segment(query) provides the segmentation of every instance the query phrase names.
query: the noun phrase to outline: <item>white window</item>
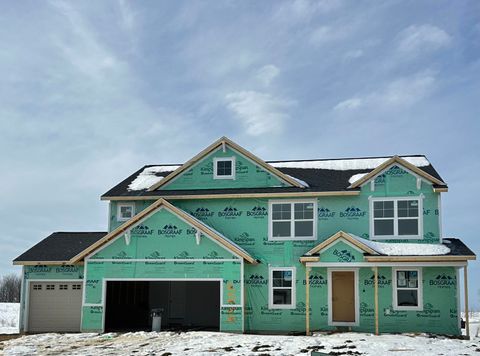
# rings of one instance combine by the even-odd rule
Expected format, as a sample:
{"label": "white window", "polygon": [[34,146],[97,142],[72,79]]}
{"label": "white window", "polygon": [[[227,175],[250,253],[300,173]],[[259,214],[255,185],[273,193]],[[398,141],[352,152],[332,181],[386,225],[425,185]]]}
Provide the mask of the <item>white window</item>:
{"label": "white window", "polygon": [[214,158],[214,179],[235,179],[235,161],[236,163],[235,157],[228,157],[226,158]]}
{"label": "white window", "polygon": [[390,239],[397,238],[401,239],[410,238],[422,238],[423,222],[423,198],[401,197],[403,198],[370,198],[370,236],[374,239]]}
{"label": "white window", "polygon": [[117,221],[121,222],[126,221],[130,219],[134,216],[135,212],[135,205],[132,203],[121,203],[123,204],[118,204],[117,209]]}
{"label": "white window", "polygon": [[417,268],[403,268],[401,269],[393,269],[393,282],[394,286],[393,291],[393,306],[395,310],[423,310],[422,279],[422,270]]}
{"label": "white window", "polygon": [[316,200],[299,200],[291,201],[279,200],[269,201],[269,240],[312,240],[316,239],[317,233],[317,220],[316,218],[317,204]]}
{"label": "white window", "polygon": [[269,269],[269,309],[296,309],[296,278],[295,267],[281,267],[275,268],[273,267]]}

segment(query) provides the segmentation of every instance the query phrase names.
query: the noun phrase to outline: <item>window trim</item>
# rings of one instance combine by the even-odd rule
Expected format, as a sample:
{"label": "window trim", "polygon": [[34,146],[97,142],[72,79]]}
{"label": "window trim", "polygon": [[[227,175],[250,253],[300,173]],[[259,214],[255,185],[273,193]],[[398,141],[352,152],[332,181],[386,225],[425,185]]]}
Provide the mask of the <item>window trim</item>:
{"label": "window trim", "polygon": [[[394,310],[403,311],[423,311],[423,276],[421,267],[412,267],[406,266],[404,267],[396,267],[392,268],[392,277],[393,289],[392,287],[393,294],[392,301],[393,301],[392,305]],[[399,306],[398,301],[397,290],[412,289],[414,288],[397,288],[397,271],[416,271],[417,275],[418,287],[416,288],[417,292],[418,306]]]}
{"label": "window trim", "polygon": [[[130,220],[134,215],[135,217],[135,204],[133,203],[120,203],[118,204],[117,205],[117,212],[116,216],[117,222],[124,222]],[[131,207],[132,209],[132,217],[130,218],[122,218],[121,215],[121,208],[123,207]]]}
{"label": "window trim", "polygon": [[[235,180],[236,176],[236,158],[237,157],[234,156],[230,157],[214,157],[213,164],[214,175],[214,179],[222,179]],[[217,170],[218,169],[217,164],[219,162],[227,162],[225,161],[231,162],[232,166],[232,171],[231,175],[220,175],[219,177]]]}
{"label": "window trim", "polygon": [[[268,300],[268,305],[269,309],[296,309],[296,267],[275,267],[269,266],[268,292],[269,297]],[[273,304],[273,292],[274,288],[283,288],[281,287],[273,287],[273,271],[291,271],[292,273],[291,300],[291,304],[287,304],[281,305]],[[287,287],[282,287],[285,289]]]}
{"label": "window trim", "polygon": [[[317,240],[318,212],[318,203],[317,199],[292,199],[288,200],[284,199],[277,199],[273,200],[269,200],[268,205],[268,241],[304,241]],[[294,222],[296,221],[294,217],[294,203],[313,203],[313,236],[309,237],[299,237],[291,236],[295,234],[294,233]],[[275,204],[291,204],[291,217],[290,222],[292,222],[290,229],[290,236],[286,237],[273,237],[273,222],[272,205]],[[311,221],[309,220],[303,220],[306,221]]]}
{"label": "window trim", "polygon": [[[422,193],[421,195],[417,196],[393,197],[369,197],[369,212],[370,216],[369,220],[370,228],[369,226],[371,240],[382,240],[405,239],[423,239],[423,201],[424,197]],[[398,201],[404,201],[407,200],[414,200],[418,201],[418,235],[398,235],[398,221],[402,219],[398,217]],[[393,201],[394,205],[394,214],[393,218],[394,222],[394,235],[384,235],[374,236],[374,222],[375,221],[374,214],[374,203],[379,201]]]}

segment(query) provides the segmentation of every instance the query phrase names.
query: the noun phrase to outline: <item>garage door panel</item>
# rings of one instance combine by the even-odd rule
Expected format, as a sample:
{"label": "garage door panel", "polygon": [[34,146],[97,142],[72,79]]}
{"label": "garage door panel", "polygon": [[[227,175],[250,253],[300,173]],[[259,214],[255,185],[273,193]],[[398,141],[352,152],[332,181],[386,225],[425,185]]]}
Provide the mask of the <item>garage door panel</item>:
{"label": "garage door panel", "polygon": [[30,282],[29,299],[28,332],[76,332],[80,331],[81,306],[82,294],[82,286],[81,282]]}

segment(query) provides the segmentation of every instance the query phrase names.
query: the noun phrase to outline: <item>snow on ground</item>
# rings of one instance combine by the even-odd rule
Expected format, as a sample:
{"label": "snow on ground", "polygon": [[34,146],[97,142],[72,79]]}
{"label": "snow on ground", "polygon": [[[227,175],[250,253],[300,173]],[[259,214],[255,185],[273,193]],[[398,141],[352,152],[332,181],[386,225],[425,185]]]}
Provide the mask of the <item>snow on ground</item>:
{"label": "snow on ground", "polygon": [[[209,332],[144,332],[95,334],[97,333],[59,334],[54,333],[31,335],[0,342],[0,355],[12,356],[23,355],[146,355],[207,355],[211,356],[224,355],[307,355],[313,350],[333,355],[384,355],[392,353],[400,355],[474,355],[480,353],[480,313],[470,313],[470,328],[472,340],[460,340],[440,336],[407,334],[397,335],[389,334],[377,336],[361,333],[316,334],[310,337],[300,336],[247,335]],[[0,303],[0,321],[7,320],[14,314],[13,323],[17,321],[18,303]]]}
{"label": "snow on ground", "polygon": [[0,303],[0,334],[11,334],[18,333],[19,305],[19,303]]}

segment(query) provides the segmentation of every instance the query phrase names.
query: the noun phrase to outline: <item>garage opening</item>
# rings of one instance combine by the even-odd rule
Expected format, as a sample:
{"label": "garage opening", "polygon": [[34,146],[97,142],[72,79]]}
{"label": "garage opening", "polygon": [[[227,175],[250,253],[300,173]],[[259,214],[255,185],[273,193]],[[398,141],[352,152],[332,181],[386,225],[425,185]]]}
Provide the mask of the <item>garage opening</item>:
{"label": "garage opening", "polygon": [[220,281],[107,281],[106,302],[105,331],[146,331],[151,330],[151,310],[159,308],[163,309],[162,316],[162,330],[199,330],[218,331],[220,323]]}

